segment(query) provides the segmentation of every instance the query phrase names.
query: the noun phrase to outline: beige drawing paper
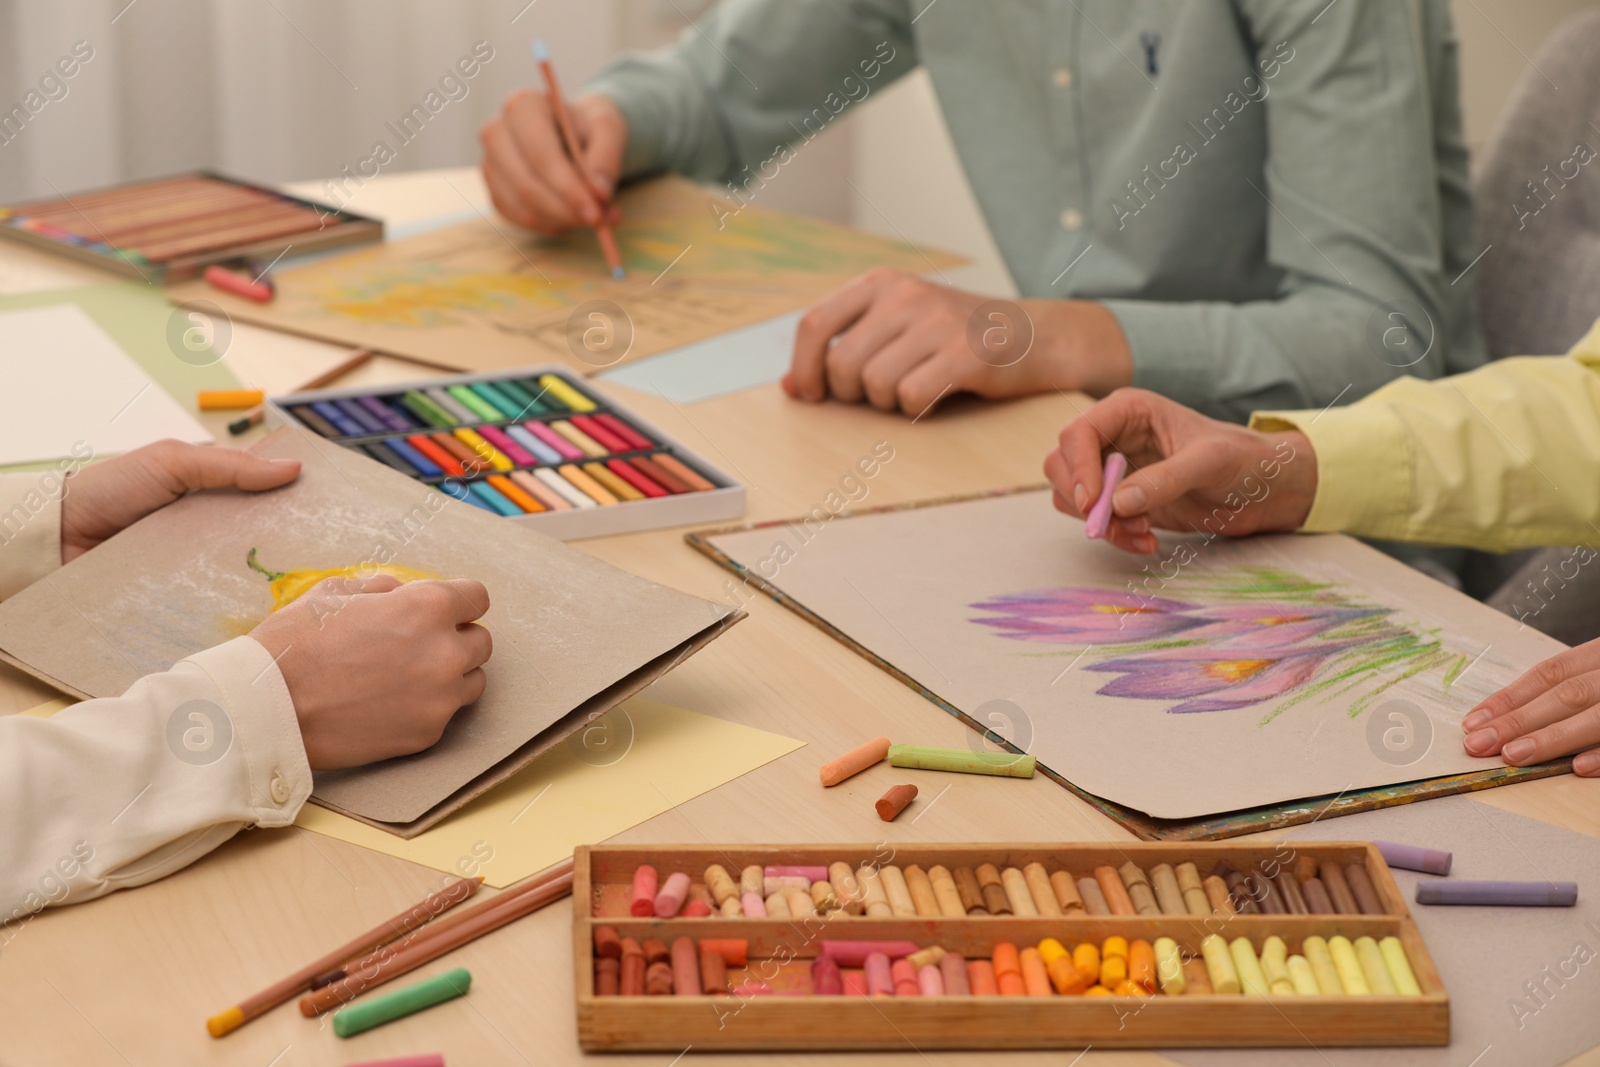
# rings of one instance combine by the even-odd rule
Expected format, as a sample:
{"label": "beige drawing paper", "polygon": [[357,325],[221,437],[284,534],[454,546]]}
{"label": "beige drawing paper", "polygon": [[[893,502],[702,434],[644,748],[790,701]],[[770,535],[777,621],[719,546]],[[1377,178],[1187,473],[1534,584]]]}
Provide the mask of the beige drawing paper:
{"label": "beige drawing paper", "polygon": [[611,278],[592,231],[580,230],[558,240],[539,238],[497,217],[486,217],[273,273],[277,296],[268,305],[237,299],[195,281],[171,288],[173,301],[204,300],[222,306],[232,318],[347,344],[408,356],[451,370],[487,370],[560,360],[588,374],[794,311],[875,265],[919,273],[959,264],[961,257],[817,220],[727,201],[682,179],[667,177],[627,188],[619,198],[624,220],[615,233],[628,274],[621,282]]}
{"label": "beige drawing paper", "polygon": [[0,649],[7,659],[77,696],[116,696],[145,673],[164,670],[185,656],[244,634],[269,613],[275,603],[268,579],[245,564],[252,547],[272,571],[290,572],[393,562],[436,576],[476,578],[488,587],[493,605],[483,620],[496,642],[485,696],[456,714],[439,743],[423,753],[361,768],[315,775],[314,801],[410,836],[497,782],[575,728],[637,691],[738,618],[728,607],[679,593],[619,570],[559,542],[458,502],[358,454],[287,426],[264,439],[252,451],[302,461],[301,477],[285,488],[257,494],[228,491],[191,494],[143,520],[0,605]]}
{"label": "beige drawing paper", "polygon": [[417,837],[404,840],[326,809],[308,805],[301,810],[298,826],[435,869],[465,876],[483,874],[490,886],[505,887],[571,855],[576,845],[598,843],[797,749],[803,742],[636,696],[595,720],[500,784]]}
{"label": "beige drawing paper", "polygon": [[1468,758],[1461,748],[1460,716],[1527,667],[1564,646],[1347,537],[1286,535],[1241,541],[1166,540],[1155,560],[1137,558],[1084,536],[1082,523],[1055,513],[1048,492],[1027,492],[936,506],[863,514],[808,530],[793,524],[713,536],[714,546],[937,695],[1039,758],[1041,763],[1085,790],[1159,818],[1186,818],[1498,766],[1499,760]]}

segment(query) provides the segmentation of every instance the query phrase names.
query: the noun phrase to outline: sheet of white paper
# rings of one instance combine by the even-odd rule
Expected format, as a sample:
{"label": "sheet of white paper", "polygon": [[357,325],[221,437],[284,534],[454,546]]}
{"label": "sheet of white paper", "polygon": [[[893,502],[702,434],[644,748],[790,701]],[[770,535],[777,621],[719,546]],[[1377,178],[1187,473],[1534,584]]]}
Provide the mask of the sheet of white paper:
{"label": "sheet of white paper", "polygon": [[0,313],[0,378],[15,401],[0,424],[0,466],[77,456],[83,458],[124,452],[166,437],[194,443],[210,443],[213,437],[150,377],[140,366],[80,308],[71,303]]}
{"label": "sheet of white paper", "polygon": [[675,403],[691,403],[778,381],[789,366],[795,332],[802,311],[795,311],[600,373],[599,378],[644,392],[658,394]]}

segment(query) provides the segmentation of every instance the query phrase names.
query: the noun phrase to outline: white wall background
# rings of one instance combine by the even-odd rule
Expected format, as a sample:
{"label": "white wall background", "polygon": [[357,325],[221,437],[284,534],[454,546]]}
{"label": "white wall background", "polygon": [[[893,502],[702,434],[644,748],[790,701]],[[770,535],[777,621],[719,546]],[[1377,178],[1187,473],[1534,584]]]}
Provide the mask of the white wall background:
{"label": "white wall background", "polygon": [[[12,109],[80,39],[94,49],[94,57],[0,149],[0,203],[209,165],[269,183],[327,176],[370,156],[375,142],[384,139],[398,154],[386,172],[471,164],[477,159],[476,130],[511,88],[535,80],[527,42],[536,35],[548,40],[565,84],[574,88],[621,47],[649,47],[669,39],[711,0],[268,0],[246,4],[230,0],[0,0],[0,113]],[[962,285],[1002,294],[1012,290],[954,156],[926,77],[918,74],[876,94],[868,106],[850,110],[764,190],[762,202],[960,251],[975,264],[952,278]],[[1577,0],[1451,0],[1462,44],[1467,133],[1475,149],[1488,141],[1509,94],[1544,39],[1565,18],[1591,4]],[[412,108],[478,40],[494,48],[494,57],[468,85],[466,98],[448,104],[404,147],[385,125]]]}

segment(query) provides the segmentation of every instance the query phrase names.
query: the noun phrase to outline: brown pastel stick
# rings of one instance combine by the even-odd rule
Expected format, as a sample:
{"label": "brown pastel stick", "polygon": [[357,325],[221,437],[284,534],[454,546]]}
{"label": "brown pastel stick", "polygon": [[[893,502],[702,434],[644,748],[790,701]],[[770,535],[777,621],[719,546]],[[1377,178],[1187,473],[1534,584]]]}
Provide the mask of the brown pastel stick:
{"label": "brown pastel stick", "polygon": [[1360,863],[1351,863],[1344,868],[1349,887],[1362,914],[1384,915],[1385,910],[1368,875],[1365,865]]}
{"label": "brown pastel stick", "polygon": [[1303,881],[1300,886],[1309,914],[1337,914],[1323,882],[1316,876]]}
{"label": "brown pastel stick", "polygon": [[622,938],[621,944],[620,993],[624,995],[644,995],[646,959],[643,949],[638,941],[632,938]]}
{"label": "brown pastel stick", "polygon": [[868,768],[886,759],[891,742],[888,738],[880,737],[869,741],[825,764],[820,769],[820,780],[823,787],[831,787]]}
{"label": "brown pastel stick", "polygon": [[1086,877],[1077,879],[1077,886],[1086,914],[1102,916],[1111,914],[1110,908],[1097,880],[1091,877]]}
{"label": "brown pastel stick", "polygon": [[1050,885],[1063,915],[1080,914],[1085,910],[1084,902],[1070,873],[1065,871],[1055,871],[1050,874],[1049,879]]}
{"label": "brown pastel stick", "polygon": [[932,865],[927,872],[941,915],[947,917],[966,917],[967,911],[950,870],[942,865]]}
{"label": "brown pastel stick", "polygon": [[1223,916],[1231,916],[1236,914],[1226,882],[1220,877],[1216,875],[1208,875],[1203,880],[1203,888],[1210,904],[1212,913]]}
{"label": "brown pastel stick", "polygon": [[622,947],[620,938],[616,929],[607,925],[595,926],[593,937],[596,955],[600,957],[618,959],[622,954]]}
{"label": "brown pastel stick", "polygon": [[658,939],[646,939],[643,943],[642,949],[648,963],[668,963],[670,959],[670,951],[666,943]]}
{"label": "brown pastel stick", "polygon": [[1252,898],[1257,902],[1262,912],[1266,914],[1288,914],[1287,905],[1271,879],[1258,869],[1252,869],[1244,877]]}
{"label": "brown pastel stick", "polygon": [[612,996],[620,994],[620,962],[618,958],[600,958],[595,961],[595,985],[596,995],[603,996]]}
{"label": "brown pastel stick", "polygon": [[1060,917],[1063,913],[1051,883],[1049,875],[1043,864],[1036,861],[1025,865],[1021,870],[1038,914],[1043,917]]}
{"label": "brown pastel stick", "polygon": [[1175,873],[1184,901],[1187,913],[1193,915],[1208,915],[1212,913],[1213,907],[1206,893],[1196,865],[1191,862],[1185,862],[1175,867]]}
{"label": "brown pastel stick", "polygon": [[698,996],[702,994],[698,960],[699,952],[694,940],[685,935],[674,940],[671,947],[671,962],[674,994],[678,996]]}
{"label": "brown pastel stick", "polygon": [[836,861],[828,866],[830,883],[835,897],[848,915],[862,915],[865,909],[865,894],[849,864],[841,861]]}
{"label": "brown pastel stick", "polygon": [[909,784],[900,784],[891,787],[876,803],[876,811],[882,821],[892,821],[910,804],[917,794],[917,786]]}
{"label": "brown pastel stick", "polygon": [[1183,964],[1183,969],[1186,980],[1185,995],[1211,995],[1214,991],[1210,978],[1209,973],[1202,959],[1197,957],[1186,959]]}
{"label": "brown pastel stick", "polygon": [[651,962],[645,971],[644,993],[651,996],[670,995],[674,992],[674,972],[672,966],[665,962]]}
{"label": "brown pastel stick", "polygon": [[1228,886],[1233,907],[1238,914],[1259,914],[1261,909],[1254,895],[1252,886],[1244,873],[1229,867],[1223,876]]}
{"label": "brown pastel stick", "polygon": [[1318,870],[1318,862],[1311,856],[1301,856],[1295,861],[1294,874],[1296,880],[1303,883],[1309,879],[1317,876]]}
{"label": "brown pastel stick", "polygon": [[1012,915],[1012,910],[1010,900],[1005,890],[999,869],[994,864],[986,863],[978,866],[976,876],[984,901],[986,910],[992,915]]}
{"label": "brown pastel stick", "polygon": [[699,951],[700,976],[702,993],[710,996],[727,992],[727,964],[721,953],[702,944]]}
{"label": "brown pastel stick", "polygon": [[908,892],[917,915],[924,917],[938,917],[941,913],[931,881],[926,871],[918,865],[913,864],[905,867],[903,873]]}
{"label": "brown pastel stick", "polygon": [[1118,915],[1138,915],[1126,887],[1116,869],[1108,865],[1097,867],[1094,872],[1094,877],[1100,888],[1111,914]]}
{"label": "brown pastel stick", "polygon": [[1146,873],[1134,863],[1127,861],[1117,870],[1136,913],[1142,915],[1161,915],[1161,909],[1157,901]]}
{"label": "brown pastel stick", "polygon": [[1309,909],[1302,893],[1300,884],[1290,872],[1282,872],[1274,881],[1287,909],[1288,913],[1299,915],[1309,914]]}
{"label": "brown pastel stick", "polygon": [[1187,907],[1172,864],[1161,863],[1155,865],[1150,869],[1149,874],[1156,899],[1162,913],[1169,915],[1180,915],[1187,914]]}
{"label": "brown pastel stick", "polygon": [[1344,872],[1335,861],[1327,861],[1322,864],[1321,871],[1322,880],[1337,914],[1360,914],[1360,909],[1346,880]]}
{"label": "brown pastel stick", "polygon": [[971,867],[959,867],[953,873],[953,881],[967,915],[989,915],[976,875]]}

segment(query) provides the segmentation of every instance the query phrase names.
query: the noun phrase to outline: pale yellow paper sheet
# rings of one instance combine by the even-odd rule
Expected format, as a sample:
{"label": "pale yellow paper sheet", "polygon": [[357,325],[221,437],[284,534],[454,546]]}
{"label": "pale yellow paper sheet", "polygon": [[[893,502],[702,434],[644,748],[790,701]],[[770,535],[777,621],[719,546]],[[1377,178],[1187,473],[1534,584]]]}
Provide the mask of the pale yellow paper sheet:
{"label": "pale yellow paper sheet", "polygon": [[[633,698],[592,722],[567,742],[533,760],[525,769],[410,841],[308,802],[302,809],[296,825],[315,832],[442,871],[468,876],[483,875],[490,886],[500,889],[570,856],[576,845],[598,843],[803,746],[804,742],[643,698]],[[57,699],[22,713],[46,717],[73,702]]]}

